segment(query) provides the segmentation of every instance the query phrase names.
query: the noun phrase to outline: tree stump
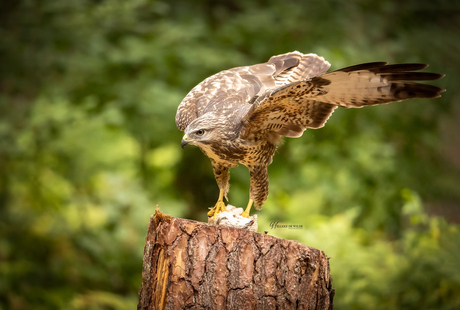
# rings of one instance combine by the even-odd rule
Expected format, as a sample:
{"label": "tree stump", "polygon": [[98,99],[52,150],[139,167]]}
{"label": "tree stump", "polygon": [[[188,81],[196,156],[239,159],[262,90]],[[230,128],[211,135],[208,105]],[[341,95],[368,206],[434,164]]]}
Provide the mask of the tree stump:
{"label": "tree stump", "polygon": [[174,218],[156,210],[150,221],[144,250],[142,279],[142,284],[139,294],[138,309],[264,309],[332,309],[334,292],[327,256],[320,250],[306,246],[300,243],[246,230],[212,225],[185,219]]}

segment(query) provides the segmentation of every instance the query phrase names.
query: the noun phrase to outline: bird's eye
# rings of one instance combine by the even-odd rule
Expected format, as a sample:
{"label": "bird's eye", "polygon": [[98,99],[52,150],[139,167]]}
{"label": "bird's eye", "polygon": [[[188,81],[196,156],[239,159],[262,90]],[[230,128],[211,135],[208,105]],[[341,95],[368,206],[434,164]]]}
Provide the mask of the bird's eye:
{"label": "bird's eye", "polygon": [[203,135],[205,131],[201,129],[201,130],[196,131],[196,133],[198,136],[202,136]]}

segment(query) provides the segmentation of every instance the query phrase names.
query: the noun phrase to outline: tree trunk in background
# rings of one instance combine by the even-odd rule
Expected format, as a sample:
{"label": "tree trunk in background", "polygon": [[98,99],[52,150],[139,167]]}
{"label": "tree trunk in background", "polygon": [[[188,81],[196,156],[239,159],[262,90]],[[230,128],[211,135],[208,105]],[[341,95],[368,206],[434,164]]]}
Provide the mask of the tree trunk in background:
{"label": "tree trunk in background", "polygon": [[145,245],[143,263],[142,286],[139,292],[139,300],[138,309],[264,309],[332,309],[334,292],[327,256],[321,251],[304,245],[296,241],[290,241],[259,233],[221,226],[211,226],[207,224],[190,220],[175,218],[157,211],[151,218]]}

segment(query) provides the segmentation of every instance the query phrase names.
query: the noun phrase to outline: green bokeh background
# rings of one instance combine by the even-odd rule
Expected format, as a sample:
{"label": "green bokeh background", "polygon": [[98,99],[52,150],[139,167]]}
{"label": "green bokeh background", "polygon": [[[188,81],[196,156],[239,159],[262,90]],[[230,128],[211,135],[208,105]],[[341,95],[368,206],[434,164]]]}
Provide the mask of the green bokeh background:
{"label": "green bokeh background", "polygon": [[[415,1],[316,0],[304,1],[257,0],[194,1],[106,0],[0,1],[0,309],[135,309],[141,280],[143,245],[149,218],[158,203],[162,211],[175,216],[205,221],[207,208],[215,203],[218,192],[209,160],[196,148],[180,149],[181,134],[173,123],[177,106],[190,89],[207,76],[228,68],[267,61],[273,55],[295,50],[323,55],[335,69],[359,63],[373,61],[430,63],[429,71],[448,74],[445,78],[433,83],[447,89],[442,98],[431,100],[414,100],[361,109],[338,109],[322,130],[307,130],[300,139],[288,139],[277,153],[270,168],[270,196],[259,215],[259,231],[268,230],[271,235],[296,240],[325,251],[330,260],[336,294],[334,302],[337,309],[460,309],[460,90],[460,2],[451,0]],[[230,203],[241,207],[247,205],[249,180],[246,167],[232,169]],[[303,229],[269,229],[272,220],[287,224],[303,225]]]}

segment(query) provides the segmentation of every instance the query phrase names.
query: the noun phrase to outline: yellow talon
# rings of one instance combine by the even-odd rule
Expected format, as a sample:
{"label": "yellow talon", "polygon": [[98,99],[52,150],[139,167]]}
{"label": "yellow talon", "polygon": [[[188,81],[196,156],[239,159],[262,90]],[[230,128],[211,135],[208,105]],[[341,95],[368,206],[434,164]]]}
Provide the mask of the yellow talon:
{"label": "yellow talon", "polygon": [[[222,190],[220,190],[218,200],[213,208],[207,213],[208,217],[213,217],[213,221],[218,213],[226,211],[226,207],[224,202],[223,201],[223,196],[224,194]],[[250,198],[245,211],[240,215],[246,218],[249,218],[250,211],[253,204],[253,200],[251,199]]]}
{"label": "yellow talon", "polygon": [[224,196],[223,190],[220,190],[218,200],[213,208],[207,213],[208,217],[214,216],[213,220],[215,217],[218,213],[226,211],[225,203],[223,201],[223,194]]}
{"label": "yellow talon", "polygon": [[252,198],[251,200],[250,198],[247,206],[245,210],[241,215],[242,216],[246,218],[249,218],[250,210],[252,206],[253,202]]}

